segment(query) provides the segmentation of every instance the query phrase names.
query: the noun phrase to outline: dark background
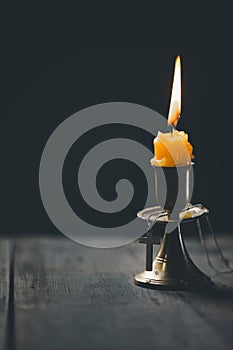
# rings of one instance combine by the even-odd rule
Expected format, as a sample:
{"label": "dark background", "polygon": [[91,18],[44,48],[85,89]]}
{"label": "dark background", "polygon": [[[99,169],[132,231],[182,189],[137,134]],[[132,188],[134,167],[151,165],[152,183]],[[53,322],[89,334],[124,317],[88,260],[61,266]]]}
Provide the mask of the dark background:
{"label": "dark background", "polygon": [[216,231],[227,232],[231,231],[232,193],[232,147],[233,133],[232,96],[233,64],[232,23],[230,1],[213,2],[179,1],[116,2],[112,1],[72,2],[49,1],[45,3],[28,1],[2,10],[0,15],[1,113],[1,132],[2,152],[1,173],[2,177],[1,206],[1,234],[44,232],[58,232],[48,218],[43,208],[39,193],[38,178],[38,171],[41,154],[44,146],[51,133],[62,121],[75,112],[86,107],[103,102],[118,101],[132,102],[150,107],[164,115],[168,113],[174,58],[177,54],[181,54],[183,71],[182,106],[182,116],[177,129],[187,131],[194,146],[195,160],[195,188],[192,202],[201,202],[211,209],[211,218]]}

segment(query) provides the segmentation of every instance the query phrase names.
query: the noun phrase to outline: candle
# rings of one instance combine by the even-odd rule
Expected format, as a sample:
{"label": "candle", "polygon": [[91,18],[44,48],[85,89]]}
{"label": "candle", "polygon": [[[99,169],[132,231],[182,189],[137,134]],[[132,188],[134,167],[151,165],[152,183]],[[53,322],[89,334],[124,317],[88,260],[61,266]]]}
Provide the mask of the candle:
{"label": "candle", "polygon": [[[193,149],[192,145],[188,142],[188,135],[183,131],[178,131],[173,129],[170,133],[166,133],[158,132],[157,136],[154,140],[154,157],[151,161],[151,164],[154,166],[169,167],[182,166],[190,165],[193,158]],[[180,56],[177,56],[175,63],[174,75],[170,105],[168,116],[168,124],[175,128],[177,124],[180,117],[181,111],[181,63]]]}

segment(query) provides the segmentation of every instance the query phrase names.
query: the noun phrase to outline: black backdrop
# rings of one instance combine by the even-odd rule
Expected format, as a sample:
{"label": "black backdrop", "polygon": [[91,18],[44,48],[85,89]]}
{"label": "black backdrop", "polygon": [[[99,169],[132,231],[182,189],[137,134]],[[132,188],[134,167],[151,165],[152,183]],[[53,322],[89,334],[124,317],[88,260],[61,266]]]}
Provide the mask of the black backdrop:
{"label": "black backdrop", "polygon": [[211,209],[211,218],[216,230],[222,232],[231,231],[232,190],[232,109],[233,54],[232,33],[233,26],[229,1],[216,2],[211,1],[199,2],[187,1],[171,1],[123,2],[117,1],[68,2],[50,1],[46,3],[29,1],[5,9],[0,15],[1,37],[0,59],[1,63],[1,134],[2,152],[1,173],[2,177],[1,196],[1,230],[2,234],[44,232],[57,232],[43,208],[39,193],[38,178],[38,169],[42,150],[49,136],[59,123],[78,110],[101,102],[120,101],[130,102],[148,106],[166,116],[168,108],[174,59],[177,54],[181,54],[183,71],[182,116],[178,126],[180,130],[187,130],[194,146],[195,160],[195,186],[193,202],[201,202]]}

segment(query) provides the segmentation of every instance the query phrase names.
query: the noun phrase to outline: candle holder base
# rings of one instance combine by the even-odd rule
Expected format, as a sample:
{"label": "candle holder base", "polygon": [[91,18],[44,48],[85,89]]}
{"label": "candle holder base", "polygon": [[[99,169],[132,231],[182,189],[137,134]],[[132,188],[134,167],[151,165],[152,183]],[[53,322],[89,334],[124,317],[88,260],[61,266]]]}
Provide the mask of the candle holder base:
{"label": "candle holder base", "polygon": [[[136,275],[134,279],[135,284],[142,287],[158,289],[182,290],[185,289],[200,289],[212,287],[214,285],[210,278],[201,271],[199,270],[190,257],[186,249],[183,239],[180,227],[180,222],[174,231],[170,233],[165,233],[159,250],[153,262],[153,244],[155,244],[152,230],[148,231],[146,236],[141,242],[146,243],[147,247],[146,270]],[[208,212],[208,210],[199,206],[202,210],[193,217],[189,215],[187,220],[196,219]],[[138,216],[142,218],[142,212],[139,212]]]}
{"label": "candle holder base", "polygon": [[155,273],[152,271],[145,271],[135,276],[134,281],[135,285],[145,288],[155,289],[168,290],[197,290],[209,288],[212,288],[214,284],[213,283],[207,275],[206,278],[202,280],[196,280],[195,283],[189,281],[177,280],[160,279],[155,279]]}

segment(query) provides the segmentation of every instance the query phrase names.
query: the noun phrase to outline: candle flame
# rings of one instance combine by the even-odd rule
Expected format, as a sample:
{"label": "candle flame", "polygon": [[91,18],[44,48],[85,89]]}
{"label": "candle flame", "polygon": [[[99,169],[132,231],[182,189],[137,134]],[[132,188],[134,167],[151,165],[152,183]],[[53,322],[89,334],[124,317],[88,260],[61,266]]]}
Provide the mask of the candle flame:
{"label": "candle flame", "polygon": [[168,116],[168,124],[173,125],[175,128],[177,124],[180,117],[181,111],[181,61],[180,56],[177,56],[175,62],[174,74],[173,81],[172,91],[170,105]]}

